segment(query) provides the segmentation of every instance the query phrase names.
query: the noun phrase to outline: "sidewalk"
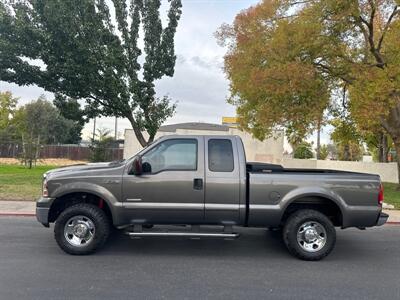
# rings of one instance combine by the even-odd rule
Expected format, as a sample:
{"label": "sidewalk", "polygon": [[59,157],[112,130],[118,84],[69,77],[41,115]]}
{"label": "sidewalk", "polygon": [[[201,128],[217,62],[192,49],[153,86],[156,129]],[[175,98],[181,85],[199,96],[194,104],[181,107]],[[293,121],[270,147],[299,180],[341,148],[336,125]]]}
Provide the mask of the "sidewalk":
{"label": "sidewalk", "polygon": [[384,210],[385,213],[389,214],[389,219],[388,221],[389,223],[398,224],[400,225],[400,210]]}
{"label": "sidewalk", "polygon": [[[0,216],[35,216],[35,209],[36,203],[32,201],[4,201],[0,200]],[[389,218],[388,223],[391,224],[400,224],[400,210],[384,210],[385,213],[389,214]]]}
{"label": "sidewalk", "polygon": [[0,200],[0,216],[2,215],[17,216],[35,216],[35,211],[36,203],[33,201],[6,201]]}

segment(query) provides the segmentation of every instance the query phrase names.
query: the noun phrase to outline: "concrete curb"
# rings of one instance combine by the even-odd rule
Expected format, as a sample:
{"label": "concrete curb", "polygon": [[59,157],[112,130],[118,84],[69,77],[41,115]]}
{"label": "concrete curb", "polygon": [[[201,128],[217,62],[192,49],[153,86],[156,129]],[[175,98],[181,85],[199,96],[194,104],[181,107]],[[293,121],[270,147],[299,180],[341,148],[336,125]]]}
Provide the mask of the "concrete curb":
{"label": "concrete curb", "polygon": [[31,217],[35,217],[36,215],[35,213],[29,212],[10,212],[0,211],[0,216],[14,216]]}

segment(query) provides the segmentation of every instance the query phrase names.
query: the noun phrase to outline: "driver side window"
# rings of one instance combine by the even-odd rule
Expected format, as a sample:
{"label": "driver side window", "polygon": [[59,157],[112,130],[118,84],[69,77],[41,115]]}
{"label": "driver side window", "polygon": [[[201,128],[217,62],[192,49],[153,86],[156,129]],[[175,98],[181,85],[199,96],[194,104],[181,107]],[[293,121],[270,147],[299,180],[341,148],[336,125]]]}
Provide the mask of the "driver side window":
{"label": "driver side window", "polygon": [[197,170],[197,139],[171,139],[160,143],[142,156],[143,169],[144,173],[158,173],[164,171],[171,170],[180,171],[178,170],[193,171]]}

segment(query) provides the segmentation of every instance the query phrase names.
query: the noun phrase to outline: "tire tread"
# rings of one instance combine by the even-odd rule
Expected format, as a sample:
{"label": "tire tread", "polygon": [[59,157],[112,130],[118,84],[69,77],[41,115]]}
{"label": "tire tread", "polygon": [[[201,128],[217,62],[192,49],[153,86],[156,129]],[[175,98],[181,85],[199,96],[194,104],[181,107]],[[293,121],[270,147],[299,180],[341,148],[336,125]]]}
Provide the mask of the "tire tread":
{"label": "tire tread", "polygon": [[[104,245],[108,238],[111,229],[110,222],[107,216],[103,210],[96,206],[92,204],[86,203],[80,203],[71,206],[65,209],[59,216],[56,221],[54,229],[54,233],[55,239],[60,248],[65,252],[72,255],[87,255],[93,253],[99,249]],[[78,248],[71,245],[65,240],[64,234],[64,230],[65,222],[74,215],[78,214],[82,214],[87,216],[91,218],[95,224],[96,228],[95,236],[93,242],[87,247]]]}
{"label": "tire tread", "polygon": [[[329,255],[333,249],[336,241],[336,232],[334,227],[332,223],[327,216],[318,211],[310,209],[302,209],[297,211],[290,215],[285,224],[283,230],[283,239],[286,246],[289,252],[296,257],[303,260],[312,261],[317,261],[322,259]],[[298,224],[303,223],[308,219],[317,221],[325,224],[321,224],[326,227],[328,238],[327,243],[320,251],[313,253],[307,253],[299,248],[301,247],[297,243],[297,230]]]}

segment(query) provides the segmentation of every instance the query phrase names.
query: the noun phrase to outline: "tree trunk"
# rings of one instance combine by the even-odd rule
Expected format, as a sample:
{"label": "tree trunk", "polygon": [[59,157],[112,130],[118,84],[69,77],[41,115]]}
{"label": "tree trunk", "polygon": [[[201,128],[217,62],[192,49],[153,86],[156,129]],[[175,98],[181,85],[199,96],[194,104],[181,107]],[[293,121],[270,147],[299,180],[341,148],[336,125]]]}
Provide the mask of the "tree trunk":
{"label": "tree trunk", "polygon": [[397,190],[400,191],[400,140],[396,140],[398,141],[394,143],[396,151],[397,170],[398,172],[398,180],[399,186],[398,184]]}
{"label": "tree trunk", "polygon": [[154,134],[150,135],[150,136],[147,142],[149,144],[153,142],[155,137],[155,134]]}
{"label": "tree trunk", "polygon": [[383,151],[383,147],[384,133],[379,133],[378,136],[378,162],[383,162],[384,157],[382,156],[384,155]]}
{"label": "tree trunk", "polygon": [[317,129],[317,144],[316,155],[316,159],[319,160],[320,158],[320,150],[321,146],[320,142],[321,132],[321,124],[320,120],[318,120]]}
{"label": "tree trunk", "polygon": [[397,161],[398,177],[398,184],[399,184],[397,189],[400,190],[400,99],[398,99],[397,105],[391,109],[389,114],[385,119],[381,119],[382,125],[385,129],[393,141],[396,152]]}
{"label": "tree trunk", "polygon": [[380,162],[387,163],[388,161],[388,154],[389,150],[388,145],[388,136],[384,133],[386,132],[380,132],[378,136],[378,161]]}
{"label": "tree trunk", "polygon": [[22,140],[22,159],[21,163],[23,163],[25,167],[26,165],[26,142],[24,134],[23,133],[21,134]]}
{"label": "tree trunk", "polygon": [[35,149],[35,153],[34,162],[35,167],[36,167],[37,161],[39,157],[40,145],[40,134],[39,136],[38,134],[37,141]]}
{"label": "tree trunk", "polygon": [[134,130],[135,135],[137,139],[141,145],[142,147],[146,147],[149,143],[149,141],[146,141],[146,140],[143,135],[142,131],[140,130],[135,120],[132,115],[130,115],[126,116],[128,120],[129,120],[133,130]]}
{"label": "tree trunk", "polygon": [[343,154],[343,160],[346,161],[350,161],[351,159],[351,155],[350,146],[351,145],[348,144],[344,145]]}
{"label": "tree trunk", "polygon": [[390,149],[389,144],[389,138],[387,134],[384,135],[383,153],[384,159],[383,157],[383,162],[387,163],[389,162],[388,159]]}

